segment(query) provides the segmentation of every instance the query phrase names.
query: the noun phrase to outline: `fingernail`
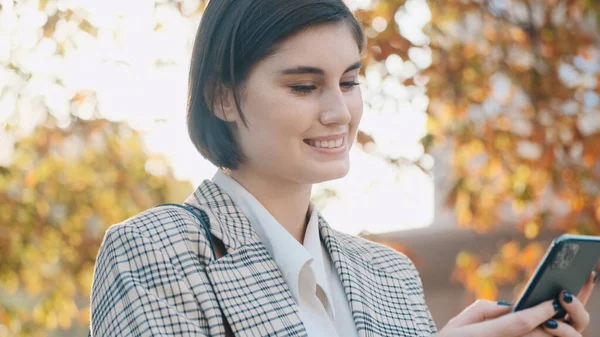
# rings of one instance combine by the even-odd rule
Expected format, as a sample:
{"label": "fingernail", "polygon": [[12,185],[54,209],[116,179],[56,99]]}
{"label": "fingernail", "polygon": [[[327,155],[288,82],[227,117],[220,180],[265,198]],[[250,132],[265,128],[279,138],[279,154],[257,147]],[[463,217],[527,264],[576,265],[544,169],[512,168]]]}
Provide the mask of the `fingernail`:
{"label": "fingernail", "polygon": [[557,299],[552,302],[552,304],[554,309],[556,313],[552,318],[557,319],[562,319],[566,314],[566,312],[562,305],[558,299]]}
{"label": "fingernail", "polygon": [[594,283],[597,281],[598,277],[598,273],[596,272],[594,272],[593,284]]}
{"label": "fingernail", "polygon": [[566,291],[565,291],[563,295],[563,300],[567,303],[571,303],[573,299],[573,298],[570,292]]}
{"label": "fingernail", "polygon": [[504,306],[512,306],[512,303],[507,302],[503,301],[499,301],[498,300],[497,305]]}
{"label": "fingernail", "polygon": [[546,321],[544,325],[548,328],[552,329],[556,329],[558,327],[558,323],[554,320],[550,319],[551,320]]}
{"label": "fingernail", "polygon": [[554,300],[552,304],[555,311],[555,312],[559,312],[562,308],[562,307],[559,301],[558,300]]}

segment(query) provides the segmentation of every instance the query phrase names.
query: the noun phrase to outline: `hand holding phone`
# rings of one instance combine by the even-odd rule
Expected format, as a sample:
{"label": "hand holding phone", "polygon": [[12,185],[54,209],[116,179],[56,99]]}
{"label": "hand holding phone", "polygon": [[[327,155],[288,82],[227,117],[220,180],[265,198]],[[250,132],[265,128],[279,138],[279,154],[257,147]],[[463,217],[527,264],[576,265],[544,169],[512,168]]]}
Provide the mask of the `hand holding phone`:
{"label": "hand holding phone", "polygon": [[[600,259],[600,237],[593,236],[573,235],[566,234],[558,237],[554,240],[526,286],[522,295],[514,307],[513,312],[529,308],[545,301],[557,299],[563,290],[575,295],[579,293]],[[566,313],[561,309],[555,318],[563,318]]]}
{"label": "hand holding phone", "polygon": [[[436,336],[442,337],[515,337],[547,335],[563,337],[570,336],[579,336],[589,326],[590,316],[584,306],[593,290],[596,273],[592,272],[600,257],[600,237],[564,235],[554,240],[526,287],[521,297],[510,313],[510,303],[503,302],[477,301],[451,320]],[[558,316],[563,317],[566,312],[569,316],[568,320],[552,319]],[[565,297],[565,290],[571,294]],[[563,306],[567,311],[559,311]]]}

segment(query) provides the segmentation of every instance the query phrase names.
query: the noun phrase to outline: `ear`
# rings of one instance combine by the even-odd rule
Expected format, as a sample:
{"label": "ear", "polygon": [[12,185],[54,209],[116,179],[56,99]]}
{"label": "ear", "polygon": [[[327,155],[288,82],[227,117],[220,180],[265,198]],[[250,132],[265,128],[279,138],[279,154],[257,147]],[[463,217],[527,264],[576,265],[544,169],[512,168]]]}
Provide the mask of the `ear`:
{"label": "ear", "polygon": [[236,122],[239,116],[233,92],[233,89],[223,85],[219,85],[215,92],[215,97],[214,112],[215,116],[222,120],[226,122]]}

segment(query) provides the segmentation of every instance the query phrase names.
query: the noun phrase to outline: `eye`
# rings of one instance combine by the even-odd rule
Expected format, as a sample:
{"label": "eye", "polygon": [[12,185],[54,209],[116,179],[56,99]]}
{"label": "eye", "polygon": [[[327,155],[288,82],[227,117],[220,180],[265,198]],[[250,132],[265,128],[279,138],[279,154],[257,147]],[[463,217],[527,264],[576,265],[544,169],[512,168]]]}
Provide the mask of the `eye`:
{"label": "eye", "polygon": [[314,85],[310,85],[306,86],[291,86],[289,87],[293,90],[291,91],[298,94],[308,94],[317,89],[318,88]]}
{"label": "eye", "polygon": [[341,82],[340,85],[344,88],[350,90],[354,87],[360,84],[359,82],[353,81],[349,81],[347,82]]}

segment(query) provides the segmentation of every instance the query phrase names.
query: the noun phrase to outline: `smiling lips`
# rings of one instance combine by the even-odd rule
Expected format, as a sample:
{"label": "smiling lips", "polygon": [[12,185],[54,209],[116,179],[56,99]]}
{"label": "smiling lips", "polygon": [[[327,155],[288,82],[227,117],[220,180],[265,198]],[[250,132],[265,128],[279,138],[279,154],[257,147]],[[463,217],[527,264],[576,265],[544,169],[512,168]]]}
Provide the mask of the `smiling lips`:
{"label": "smiling lips", "polygon": [[336,148],[340,147],[343,143],[343,139],[341,138],[337,140],[321,141],[306,140],[305,142],[310,145],[317,148]]}
{"label": "smiling lips", "polygon": [[318,137],[304,140],[305,143],[315,148],[324,149],[333,149],[340,148],[344,146],[345,133],[340,134],[322,137]]}

